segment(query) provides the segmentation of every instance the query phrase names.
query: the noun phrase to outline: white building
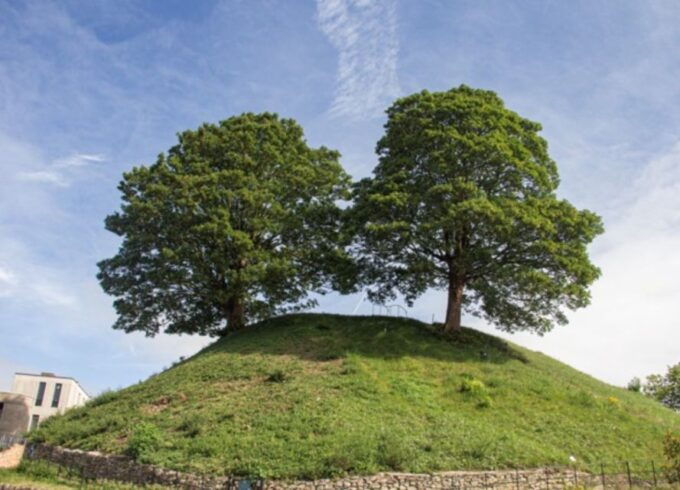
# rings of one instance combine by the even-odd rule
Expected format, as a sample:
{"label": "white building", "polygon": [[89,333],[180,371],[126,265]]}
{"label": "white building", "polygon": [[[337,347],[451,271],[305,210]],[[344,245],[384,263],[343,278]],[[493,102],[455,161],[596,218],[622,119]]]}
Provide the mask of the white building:
{"label": "white building", "polygon": [[[83,405],[90,397],[74,378],[57,376],[52,373],[31,374],[25,373],[15,373],[11,393],[3,393],[0,397],[0,405],[8,395],[14,396],[19,395],[24,399],[23,405],[27,406],[27,416],[21,417],[13,417],[12,432],[25,432],[35,428],[44,420],[54,414],[61,413],[70,408]],[[11,424],[9,420],[5,420],[3,425],[3,411],[0,411],[0,427],[9,432],[8,427],[3,427]],[[10,400],[5,400],[9,404]]]}

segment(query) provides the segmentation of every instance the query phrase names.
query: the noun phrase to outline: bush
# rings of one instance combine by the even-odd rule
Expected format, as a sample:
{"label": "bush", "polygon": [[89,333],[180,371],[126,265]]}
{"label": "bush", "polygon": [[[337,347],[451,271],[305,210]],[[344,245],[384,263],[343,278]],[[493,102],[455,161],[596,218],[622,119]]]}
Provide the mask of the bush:
{"label": "bush", "polygon": [[668,432],[664,439],[664,453],[667,459],[667,463],[665,470],[668,478],[671,483],[680,482],[680,434],[675,434]]}
{"label": "bush", "polygon": [[640,378],[636,377],[634,377],[628,383],[626,388],[630,391],[637,392],[641,392],[642,388],[642,384]]}
{"label": "bush", "polygon": [[373,473],[376,469],[374,465],[375,456],[374,451],[375,446],[372,445],[370,440],[360,435],[348,435],[342,443],[338,447],[334,448],[331,454],[326,458],[325,465],[324,477],[331,477],[344,476],[350,473]]}
{"label": "bush", "polygon": [[110,390],[106,390],[96,397],[88,401],[87,404],[90,407],[95,407],[103,405],[111,402],[117,399],[119,395],[119,393],[115,391]]}
{"label": "bush", "polygon": [[190,438],[194,438],[201,434],[203,428],[199,420],[194,416],[184,419],[178,427],[179,430],[183,432],[186,436]]}
{"label": "bush", "polygon": [[378,462],[383,466],[395,471],[401,471],[405,470],[409,462],[415,457],[414,453],[402,439],[393,434],[384,434],[378,446]]}
{"label": "bush", "polygon": [[492,404],[492,399],[485,384],[481,381],[473,378],[465,378],[461,384],[459,392],[469,395],[477,401],[476,407],[480,408],[489,408]]}
{"label": "bush", "polygon": [[156,451],[160,448],[162,440],[162,436],[157,427],[150,423],[142,422],[136,427],[128,441],[125,453],[137,462],[144,463],[153,463]]}
{"label": "bush", "polygon": [[287,380],[288,379],[288,375],[284,372],[280,370],[277,370],[269,374],[266,380],[268,382],[277,383],[281,383]]}
{"label": "bush", "polygon": [[487,394],[487,392],[485,384],[482,381],[474,379],[464,379],[462,383],[461,382],[460,392],[465,393],[469,393],[475,395]]}

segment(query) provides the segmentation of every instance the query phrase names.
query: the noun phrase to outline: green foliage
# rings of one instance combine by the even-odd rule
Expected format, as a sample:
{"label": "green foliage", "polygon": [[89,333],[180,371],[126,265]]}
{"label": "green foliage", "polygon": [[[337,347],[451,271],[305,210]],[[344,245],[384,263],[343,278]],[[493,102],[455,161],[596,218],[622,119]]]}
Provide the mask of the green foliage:
{"label": "green foliage", "polygon": [[443,92],[421,92],[398,100],[388,109],[384,135],[377,145],[379,161],[372,178],[361,180],[354,189],[355,204],[348,216],[356,234],[362,282],[371,286],[370,297],[381,303],[401,293],[409,304],[431,287],[450,292],[445,330],[458,328],[461,308],[483,317],[505,331],[529,330],[542,334],[557,324],[567,323],[562,308],[576,309],[589,304],[589,286],[599,275],[599,270],[590,263],[586,247],[602,229],[601,219],[591,212],[579,210],[555,196],[559,179],[555,162],[549,157],[545,140],[538,135],[541,126],[507,109],[495,93],[462,86]]}
{"label": "green foliage", "polygon": [[126,455],[141,463],[153,463],[156,461],[155,454],[161,447],[162,439],[162,434],[156,426],[148,422],[140,422],[134,429],[128,441],[125,451]]}
{"label": "green foliage", "polygon": [[177,429],[185,433],[187,437],[191,438],[195,438],[203,432],[203,427],[201,423],[197,418],[190,416],[186,417],[179,426]]}
{"label": "green foliage", "polygon": [[98,278],[104,290],[116,298],[114,304],[119,317],[113,327],[127,332],[142,331],[151,337],[161,331],[170,333],[224,334],[225,328],[236,330],[249,321],[266,318],[276,313],[309,307],[316,303],[308,297],[310,292],[324,292],[331,286],[341,287],[342,268],[349,263],[342,251],[339,224],[341,213],[335,201],[348,197],[349,179],[338,162],[339,153],[324,147],[312,148],[307,145],[301,127],[291,119],[280,119],[277,115],[245,113],[214,124],[204,124],[195,131],[187,130],[178,135],[179,142],[150,166],[141,166],[125,173],[119,187],[123,202],[121,210],[106,218],[106,228],[124,239],[116,256],[100,262]]}
{"label": "green foliage", "polygon": [[664,441],[664,453],[666,457],[667,463],[666,467],[665,467],[668,478],[671,483],[676,482],[680,482],[680,434],[674,434],[670,432],[666,434]]}
{"label": "green foliage", "polygon": [[479,380],[473,379],[464,379],[459,390],[464,393],[469,393],[474,395],[487,394],[487,389],[483,382]]}
{"label": "green foliage", "polygon": [[637,393],[641,392],[642,388],[642,384],[640,378],[636,377],[634,377],[628,383],[626,388],[630,391],[637,392]]}
{"label": "green foliage", "polygon": [[[271,319],[221,339],[181,364],[119,392],[109,403],[82,407],[48,419],[39,431],[47,443],[78,449],[124,454],[133,435],[130,429],[152,423],[161,436],[151,459],[166,468],[209,474],[234,474],[272,478],[315,478],[343,474],[367,474],[385,471],[430,472],[435,471],[547,466],[566,463],[571,454],[583,465],[614,461],[661,460],[663,435],[668,431],[680,432],[680,417],[651,399],[598,381],[548,357],[465,327],[460,336],[448,337],[415,320],[380,317],[348,317],[336,315],[296,314]],[[266,382],[267,377],[278,371],[287,375],[285,382]],[[484,409],[484,393],[493,405]],[[329,353],[339,354],[338,359],[328,360]],[[460,392],[465,381],[470,390]]]}
{"label": "green foliage", "polygon": [[482,381],[469,377],[463,380],[460,387],[460,392],[466,394],[471,398],[475,399],[479,408],[489,408],[492,404],[492,400],[487,387]]}
{"label": "green foliage", "polygon": [[149,485],[139,486],[131,484],[107,480],[92,480],[82,481],[79,471],[41,460],[31,460],[24,458],[18,467],[14,469],[0,469],[0,488],[5,483],[11,488],[30,488],[50,490],[66,490],[76,488],[95,488],[99,490],[132,490],[136,489],[157,490],[164,488],[157,485]]}
{"label": "green foliage", "polygon": [[91,406],[98,406],[106,404],[116,399],[117,395],[117,392],[112,390],[106,390],[94,398],[88,401],[87,404]]}
{"label": "green foliage", "polygon": [[410,447],[406,441],[408,438],[390,432],[382,435],[378,447],[378,462],[382,467],[386,467],[393,471],[403,471],[407,469],[411,461],[416,457],[414,448]]}
{"label": "green foliage", "polygon": [[287,380],[289,377],[284,371],[280,370],[276,370],[274,371],[268,375],[266,380],[269,382],[277,383],[281,383]]}
{"label": "green foliage", "polygon": [[680,411],[680,363],[673,366],[669,366],[666,374],[662,375],[651,375],[647,377],[646,382],[643,387],[643,393],[655,399],[673,410]]}

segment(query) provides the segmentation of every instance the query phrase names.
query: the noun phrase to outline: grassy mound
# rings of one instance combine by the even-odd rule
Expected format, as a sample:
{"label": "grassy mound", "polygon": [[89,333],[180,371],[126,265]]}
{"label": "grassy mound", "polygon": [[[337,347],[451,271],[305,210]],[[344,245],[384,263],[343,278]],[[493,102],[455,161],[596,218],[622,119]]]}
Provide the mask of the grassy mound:
{"label": "grassy mound", "polygon": [[572,454],[583,465],[615,461],[662,460],[662,437],[668,429],[680,430],[680,416],[641,395],[607,385],[550,358],[467,328],[458,339],[443,339],[417,320],[308,314],[279,317],[220,340],[193,357],[135,386],[102,395],[85,406],[49,420],[32,436],[36,440],[72,448],[129,454],[140,460],[186,471],[284,478],[314,478],[344,474],[364,474],[391,470],[417,472],[567,464]]}

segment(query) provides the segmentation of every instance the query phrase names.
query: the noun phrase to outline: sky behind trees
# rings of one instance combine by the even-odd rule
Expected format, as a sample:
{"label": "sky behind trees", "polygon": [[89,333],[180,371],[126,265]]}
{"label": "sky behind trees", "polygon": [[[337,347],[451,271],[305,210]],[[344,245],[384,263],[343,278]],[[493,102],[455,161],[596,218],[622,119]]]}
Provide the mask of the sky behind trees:
{"label": "sky behind trees", "polygon": [[[588,208],[603,216],[606,232],[591,246],[591,257],[604,274],[594,286],[591,307],[569,315],[571,323],[542,337],[522,333],[508,338],[553,356],[608,382],[622,385],[632,377],[664,372],[680,355],[680,106],[680,6],[674,1],[449,1],[363,0],[147,2],[122,0],[114,2],[0,0],[0,273],[0,389],[8,389],[12,371],[53,371],[79,379],[91,392],[128,385],[197,350],[209,340],[193,337],[145,337],[111,330],[115,312],[95,279],[96,262],[115,253],[119,240],[104,229],[103,218],[121,205],[116,183],[132,165],[149,164],[176,142],[175,133],[246,111],[273,111],[300,122],[311,145],[339,149],[345,169],[356,178],[368,176],[375,165],[374,145],[381,135],[385,109],[397,97],[424,89],[443,90],[463,84],[496,91],[513,111],[541,123],[563,180],[558,193],[579,208]],[[443,292],[431,292],[416,303],[410,315],[423,320],[442,320],[445,304]],[[370,313],[370,305],[355,296],[321,298],[319,311]],[[465,324],[494,331],[474,318],[463,318]]]}

